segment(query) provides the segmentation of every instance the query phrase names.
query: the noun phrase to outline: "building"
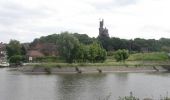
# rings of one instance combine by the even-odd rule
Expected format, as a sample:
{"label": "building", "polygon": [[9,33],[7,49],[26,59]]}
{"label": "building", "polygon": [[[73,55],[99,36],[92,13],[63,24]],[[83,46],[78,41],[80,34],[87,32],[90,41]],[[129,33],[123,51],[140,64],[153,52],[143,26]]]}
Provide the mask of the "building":
{"label": "building", "polygon": [[56,45],[53,43],[37,43],[35,46],[31,47],[31,50],[36,50],[40,52],[46,56],[57,56],[58,55],[58,51],[57,47],[58,49],[57,45]]}
{"label": "building", "polygon": [[32,61],[39,57],[44,57],[44,54],[43,54],[37,50],[31,50],[27,52],[26,56],[27,56],[29,61]]}
{"label": "building", "polygon": [[109,37],[108,29],[105,27],[104,29],[104,21],[103,18],[100,22],[99,29],[99,37]]}
{"label": "building", "polygon": [[7,63],[7,59],[6,46],[5,44],[1,42],[0,45],[0,63]]}
{"label": "building", "polygon": [[26,46],[23,47],[26,48],[26,53],[27,51],[26,56],[27,57],[29,61],[33,61],[37,58],[45,57],[46,56],[58,56],[58,52],[57,45],[56,45],[53,43],[37,43],[31,46],[24,45]]}

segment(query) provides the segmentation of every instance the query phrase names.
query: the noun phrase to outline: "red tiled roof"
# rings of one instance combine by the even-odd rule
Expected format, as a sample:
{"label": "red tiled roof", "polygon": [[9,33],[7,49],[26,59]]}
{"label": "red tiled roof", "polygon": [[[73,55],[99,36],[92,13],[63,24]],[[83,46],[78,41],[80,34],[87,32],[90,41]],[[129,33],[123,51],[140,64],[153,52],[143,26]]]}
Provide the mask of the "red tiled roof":
{"label": "red tiled roof", "polygon": [[29,52],[28,50],[27,56],[34,57],[43,57],[45,55],[40,52],[36,50],[30,50]]}

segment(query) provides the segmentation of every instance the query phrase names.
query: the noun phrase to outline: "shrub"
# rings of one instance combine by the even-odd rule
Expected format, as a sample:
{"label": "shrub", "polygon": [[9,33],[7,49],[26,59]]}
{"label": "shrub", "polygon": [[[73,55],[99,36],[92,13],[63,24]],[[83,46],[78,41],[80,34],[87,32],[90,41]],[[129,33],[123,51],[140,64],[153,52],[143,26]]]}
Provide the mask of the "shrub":
{"label": "shrub", "polygon": [[11,57],[10,56],[9,62],[12,63],[19,64],[25,60],[25,58],[23,56],[19,55],[15,55]]}
{"label": "shrub", "polygon": [[120,96],[118,100],[139,100],[139,98],[138,98],[132,95],[134,94],[131,92],[130,91],[130,96],[121,97]]}
{"label": "shrub", "polygon": [[128,59],[129,55],[129,51],[124,49],[116,51],[115,56],[114,56],[117,62],[118,61],[126,61],[124,60]]}

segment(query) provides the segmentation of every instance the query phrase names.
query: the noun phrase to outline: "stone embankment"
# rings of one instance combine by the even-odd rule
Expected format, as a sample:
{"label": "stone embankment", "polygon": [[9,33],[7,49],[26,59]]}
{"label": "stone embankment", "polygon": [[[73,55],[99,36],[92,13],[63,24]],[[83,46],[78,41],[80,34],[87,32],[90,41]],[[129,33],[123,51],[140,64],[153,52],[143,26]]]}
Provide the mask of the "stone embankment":
{"label": "stone embankment", "polygon": [[158,71],[160,72],[167,71],[166,69],[160,66],[143,66],[137,67],[131,66],[127,67],[123,66],[106,66],[100,67],[96,66],[84,67],[56,67],[52,68],[48,67],[39,67],[27,66],[23,66],[25,67],[20,67],[16,69],[18,70],[25,73],[50,73],[54,74],[63,73],[102,73],[117,72],[154,72]]}

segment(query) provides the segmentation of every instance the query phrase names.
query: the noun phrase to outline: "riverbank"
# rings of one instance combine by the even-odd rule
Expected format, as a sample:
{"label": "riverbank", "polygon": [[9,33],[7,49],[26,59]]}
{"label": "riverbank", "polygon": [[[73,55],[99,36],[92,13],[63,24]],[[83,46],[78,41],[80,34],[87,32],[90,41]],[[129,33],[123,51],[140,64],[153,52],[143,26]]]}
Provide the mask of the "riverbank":
{"label": "riverbank", "polygon": [[42,67],[28,66],[25,66],[16,68],[15,69],[24,73],[41,73],[56,74],[69,73],[67,74],[76,73],[104,73],[121,72],[154,72],[158,71],[160,72],[167,71],[166,69],[160,66],[139,66],[141,67],[130,66],[126,67],[128,66],[93,66],[87,67],[89,66],[84,67],[80,66],[74,67],[51,67],[53,68],[47,67]]}

